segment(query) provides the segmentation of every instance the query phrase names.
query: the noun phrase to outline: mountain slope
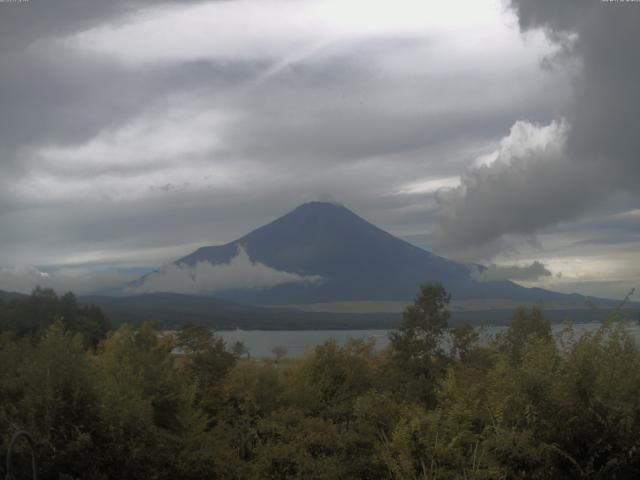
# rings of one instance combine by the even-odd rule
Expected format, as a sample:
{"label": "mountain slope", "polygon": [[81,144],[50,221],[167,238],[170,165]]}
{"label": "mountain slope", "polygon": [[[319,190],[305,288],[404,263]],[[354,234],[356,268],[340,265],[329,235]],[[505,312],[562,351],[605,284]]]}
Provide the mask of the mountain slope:
{"label": "mountain slope", "polygon": [[423,250],[395,237],[373,225],[342,206],[321,202],[313,202],[302,205],[286,215],[226,245],[201,248],[175,263],[191,265],[204,261],[214,264],[227,264],[236,256],[239,247],[244,248],[252,260],[278,270],[304,275],[320,275],[324,280],[319,284],[286,283],[267,289],[251,289],[216,292],[217,297],[263,304],[305,303],[354,300],[406,300],[414,297],[420,284],[429,281],[441,281],[455,298],[499,298],[519,300],[574,301],[580,302],[584,299],[578,295],[569,296],[539,289],[528,289],[511,282],[480,282],[474,279],[468,267]]}

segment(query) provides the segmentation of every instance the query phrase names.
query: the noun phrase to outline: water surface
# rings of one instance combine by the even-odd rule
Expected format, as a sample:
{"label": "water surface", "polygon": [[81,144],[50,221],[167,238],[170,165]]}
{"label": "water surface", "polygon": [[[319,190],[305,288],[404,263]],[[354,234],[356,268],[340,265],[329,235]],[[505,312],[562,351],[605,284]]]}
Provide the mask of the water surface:
{"label": "water surface", "polygon": [[[249,330],[221,331],[217,333],[230,345],[237,341],[242,341],[249,350],[252,357],[266,357],[273,356],[273,349],[277,347],[285,347],[288,356],[300,356],[331,339],[335,339],[340,345],[344,345],[349,338],[375,338],[377,349],[382,349],[388,345],[388,334],[391,330],[379,329],[381,330],[353,330],[271,331]],[[602,323],[579,323],[573,326],[576,338],[587,332],[596,330]],[[502,331],[507,327],[500,326],[486,326],[478,329],[482,341]],[[629,325],[629,329],[636,339],[640,340],[640,325],[634,323]],[[561,324],[553,324],[552,328],[555,333],[559,333],[565,326]]]}

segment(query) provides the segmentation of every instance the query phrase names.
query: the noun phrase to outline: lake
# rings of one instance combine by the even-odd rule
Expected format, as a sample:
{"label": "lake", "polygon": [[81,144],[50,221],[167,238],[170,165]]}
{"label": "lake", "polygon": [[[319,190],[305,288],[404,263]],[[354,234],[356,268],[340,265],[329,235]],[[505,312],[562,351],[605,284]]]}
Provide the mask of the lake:
{"label": "lake", "polygon": [[[242,341],[249,350],[252,357],[268,357],[273,356],[273,348],[278,347],[284,347],[290,357],[300,356],[331,339],[335,339],[339,344],[344,345],[349,338],[374,338],[376,342],[376,349],[382,349],[387,346],[389,330],[344,330],[284,331],[237,330],[233,331],[222,331],[216,332],[230,345],[237,341]],[[478,329],[482,341],[502,331],[507,327],[501,326],[486,326]],[[588,331],[595,331],[601,324],[595,323],[573,324],[574,331],[577,337]],[[640,339],[640,325],[633,323],[628,326],[635,338]],[[559,333],[565,326],[561,324],[553,324],[552,328],[555,333]]]}

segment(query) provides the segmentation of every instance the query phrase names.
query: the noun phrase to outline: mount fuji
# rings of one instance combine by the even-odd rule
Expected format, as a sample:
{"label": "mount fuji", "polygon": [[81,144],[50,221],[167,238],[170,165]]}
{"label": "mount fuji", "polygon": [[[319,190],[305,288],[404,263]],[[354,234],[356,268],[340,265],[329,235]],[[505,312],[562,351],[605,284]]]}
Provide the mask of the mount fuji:
{"label": "mount fuji", "polygon": [[[203,295],[214,295],[218,298],[262,305],[303,304],[356,301],[405,301],[414,297],[421,283],[440,281],[456,300],[476,300],[497,299],[527,302],[538,301],[569,303],[584,303],[584,297],[576,294],[568,295],[537,288],[526,288],[510,281],[491,282],[477,280],[475,268],[452,261],[417,247],[382,230],[343,206],[325,202],[310,202],[302,205],[285,215],[232,242],[223,245],[202,247],[168,266],[183,272],[188,270],[187,281],[194,280],[203,267],[228,269],[244,258],[245,264],[262,269],[258,273],[263,277],[268,273],[277,272],[278,284],[249,284],[245,286],[230,282],[226,289],[223,278],[215,284],[215,291],[198,290],[197,292],[183,289],[177,292]],[[161,271],[145,276],[133,285],[134,293],[146,293],[162,291],[162,286],[152,287],[154,275],[163,275]]]}

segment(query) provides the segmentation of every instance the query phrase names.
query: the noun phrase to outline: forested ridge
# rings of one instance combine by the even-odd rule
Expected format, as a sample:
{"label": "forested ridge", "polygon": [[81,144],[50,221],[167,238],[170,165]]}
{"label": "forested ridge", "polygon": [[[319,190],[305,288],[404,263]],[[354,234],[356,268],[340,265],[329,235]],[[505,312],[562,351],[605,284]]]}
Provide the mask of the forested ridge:
{"label": "forested ridge", "polygon": [[[30,432],[35,440],[42,479],[616,479],[637,478],[640,473],[640,350],[618,310],[596,331],[577,337],[568,323],[561,336],[554,336],[541,309],[518,310],[505,333],[486,342],[479,342],[478,333],[468,325],[449,326],[448,296],[440,284],[426,284],[404,313],[401,326],[390,334],[390,347],[378,353],[372,341],[352,340],[344,347],[330,341],[301,358],[248,359],[240,345],[228,346],[207,327],[187,322],[171,336],[148,325],[111,328],[109,321],[96,307],[79,305],[74,296],[38,289],[29,298],[0,301],[0,451],[3,459],[10,436],[20,428]],[[22,443],[14,460],[17,478],[28,478],[28,453]]]}

